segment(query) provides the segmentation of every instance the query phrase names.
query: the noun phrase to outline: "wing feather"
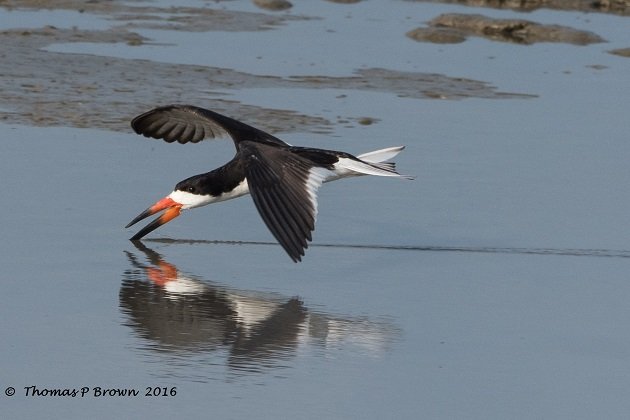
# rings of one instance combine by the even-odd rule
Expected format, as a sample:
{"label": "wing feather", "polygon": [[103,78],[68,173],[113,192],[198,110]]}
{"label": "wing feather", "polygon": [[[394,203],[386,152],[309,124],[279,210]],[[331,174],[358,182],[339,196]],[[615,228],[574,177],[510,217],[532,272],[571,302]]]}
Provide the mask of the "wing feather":
{"label": "wing feather", "polygon": [[240,157],[245,161],[245,171],[252,198],[263,220],[271,232],[292,259],[296,262],[300,261],[312,237],[317,211],[317,191],[324,179],[323,174],[314,168],[312,162],[284,149],[253,142],[243,142],[240,147]]}
{"label": "wing feather", "polygon": [[190,143],[196,143],[206,139],[215,139],[227,136],[231,137],[236,145],[245,140],[269,144],[288,146],[283,141],[263,131],[236,120],[212,111],[189,105],[169,105],[156,108],[138,116],[132,120],[131,125],[135,132],[144,136],[164,140],[168,142]]}

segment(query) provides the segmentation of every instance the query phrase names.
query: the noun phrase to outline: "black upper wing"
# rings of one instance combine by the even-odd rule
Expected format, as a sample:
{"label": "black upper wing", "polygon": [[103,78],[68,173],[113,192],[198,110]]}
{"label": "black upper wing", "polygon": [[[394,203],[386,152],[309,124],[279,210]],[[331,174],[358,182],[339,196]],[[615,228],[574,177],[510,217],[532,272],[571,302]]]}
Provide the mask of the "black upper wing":
{"label": "black upper wing", "polygon": [[321,185],[326,174],[324,169],[315,167],[310,161],[284,149],[253,142],[242,142],[239,153],[244,162],[250,193],[263,220],[276,239],[295,262],[300,261],[308,244],[312,240],[311,233],[314,229],[317,211],[317,190]]}
{"label": "black upper wing", "polygon": [[213,139],[223,137],[227,135],[231,137],[236,145],[245,140],[284,146],[288,146],[283,141],[263,131],[236,120],[209,110],[189,105],[169,105],[153,109],[132,119],[131,125],[135,132],[142,135],[171,142],[176,141],[183,144],[189,142],[196,143],[206,139]]}

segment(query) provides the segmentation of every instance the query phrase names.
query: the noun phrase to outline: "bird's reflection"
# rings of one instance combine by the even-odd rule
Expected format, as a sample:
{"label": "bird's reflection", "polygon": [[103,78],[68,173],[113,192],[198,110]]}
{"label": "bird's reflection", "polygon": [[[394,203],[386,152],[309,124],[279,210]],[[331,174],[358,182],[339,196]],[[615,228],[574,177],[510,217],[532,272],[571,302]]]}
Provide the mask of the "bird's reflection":
{"label": "bird's reflection", "polygon": [[161,255],[139,242],[133,242],[142,257],[132,252],[126,252],[132,268],[125,271],[120,292],[120,308],[125,317],[124,324],[132,328],[135,334],[143,340],[138,340],[139,348],[155,354],[183,355],[200,354],[225,355],[224,365],[234,371],[255,371],[282,366],[297,354],[299,348],[311,346],[328,351],[339,351],[341,345],[351,345],[371,354],[379,355],[400,334],[397,328],[387,321],[372,322],[366,319],[349,319],[310,311],[300,299],[284,297],[277,295],[235,290],[183,273],[174,265],[165,261]]}

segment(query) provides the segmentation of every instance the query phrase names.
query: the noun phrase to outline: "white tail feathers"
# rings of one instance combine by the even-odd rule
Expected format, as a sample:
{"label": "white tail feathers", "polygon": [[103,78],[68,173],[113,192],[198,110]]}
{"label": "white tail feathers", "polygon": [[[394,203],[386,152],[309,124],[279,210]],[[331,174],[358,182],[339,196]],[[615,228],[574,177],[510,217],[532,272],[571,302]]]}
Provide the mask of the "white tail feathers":
{"label": "white tail feathers", "polygon": [[395,147],[391,147],[370,152],[359,155],[356,157],[362,160],[369,163],[380,163],[393,158],[399,154],[406,146],[397,146]]}
{"label": "white tail feathers", "polygon": [[391,162],[383,162],[397,156],[404,148],[404,146],[398,146],[378,150],[362,154],[357,156],[358,160],[347,158],[342,158],[335,164],[334,175],[326,179],[326,182],[346,177],[365,175],[385,176],[409,179],[414,179],[414,177],[400,174],[395,171],[395,163]]}

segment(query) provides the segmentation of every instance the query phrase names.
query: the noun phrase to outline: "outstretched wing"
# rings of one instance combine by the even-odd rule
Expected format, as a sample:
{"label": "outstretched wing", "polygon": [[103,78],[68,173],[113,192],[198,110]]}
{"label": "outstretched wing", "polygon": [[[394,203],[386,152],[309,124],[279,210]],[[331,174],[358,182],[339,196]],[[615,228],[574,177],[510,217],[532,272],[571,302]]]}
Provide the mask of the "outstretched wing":
{"label": "outstretched wing", "polygon": [[283,141],[263,131],[236,120],[209,110],[189,105],[169,105],[167,106],[159,107],[135,117],[131,123],[133,130],[138,134],[157,139],[161,139],[170,143],[176,141],[183,144],[188,142],[197,143],[205,139],[214,139],[229,136],[237,146],[243,140],[287,146]]}
{"label": "outstretched wing", "polygon": [[312,238],[311,233],[314,229],[317,212],[317,191],[328,173],[325,169],[314,167],[310,161],[284,149],[253,142],[243,142],[240,147],[241,157],[245,163],[245,172],[251,194],[257,209],[268,228],[295,263],[299,261]]}

